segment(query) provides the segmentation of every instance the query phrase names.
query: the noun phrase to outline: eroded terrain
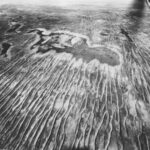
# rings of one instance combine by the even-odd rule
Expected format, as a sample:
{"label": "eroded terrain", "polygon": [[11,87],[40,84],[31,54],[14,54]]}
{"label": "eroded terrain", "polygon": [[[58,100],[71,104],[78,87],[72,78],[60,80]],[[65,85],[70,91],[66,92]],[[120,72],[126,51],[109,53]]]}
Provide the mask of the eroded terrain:
{"label": "eroded terrain", "polygon": [[[124,17],[125,11],[117,12],[118,11],[91,10],[89,18],[88,16],[89,11],[63,10],[55,8],[54,10],[45,9],[38,13],[32,9],[31,13],[27,13],[25,8],[17,6],[17,8],[12,6],[12,10],[5,6],[1,15],[2,23],[8,25],[3,27],[1,39],[2,49],[1,53],[0,76],[0,149],[13,150],[65,150],[69,147],[87,147],[91,150],[149,150],[150,146],[150,68],[150,58],[149,41],[149,34],[147,26],[149,25],[149,13],[146,14],[142,29],[136,35],[129,32],[126,36],[128,23]],[[9,24],[9,22],[12,17],[20,23]],[[18,17],[21,12],[23,17]]]}

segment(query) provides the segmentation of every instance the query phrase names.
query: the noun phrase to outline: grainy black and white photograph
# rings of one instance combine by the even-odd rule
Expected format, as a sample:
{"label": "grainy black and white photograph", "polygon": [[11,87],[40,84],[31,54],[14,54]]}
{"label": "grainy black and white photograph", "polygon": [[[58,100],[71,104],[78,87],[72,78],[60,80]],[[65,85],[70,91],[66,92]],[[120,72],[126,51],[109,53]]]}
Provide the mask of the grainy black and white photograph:
{"label": "grainy black and white photograph", "polygon": [[150,0],[47,0],[0,0],[0,150],[150,150]]}

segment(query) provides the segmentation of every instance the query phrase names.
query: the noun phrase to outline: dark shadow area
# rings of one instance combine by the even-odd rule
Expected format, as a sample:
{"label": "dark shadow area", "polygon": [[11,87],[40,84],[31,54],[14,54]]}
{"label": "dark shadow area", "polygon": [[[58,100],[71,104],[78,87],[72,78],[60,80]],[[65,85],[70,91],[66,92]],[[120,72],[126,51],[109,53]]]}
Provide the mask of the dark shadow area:
{"label": "dark shadow area", "polygon": [[145,0],[134,0],[134,1],[131,7],[130,6],[130,10],[127,14],[128,19],[129,17],[129,21],[130,25],[128,27],[129,31],[134,34],[139,31],[137,30],[139,29],[142,22],[142,20],[144,16],[145,4]]}
{"label": "dark shadow area", "polygon": [[130,8],[129,7],[129,12],[127,12],[126,16],[127,21],[126,30],[125,28],[121,28],[121,33],[127,38],[130,43],[134,43],[130,35],[135,36],[136,36],[137,33],[141,27],[142,22],[144,17],[145,7],[145,0],[134,0]]}
{"label": "dark shadow area", "polygon": [[1,55],[3,55],[7,56],[7,52],[8,50],[11,46],[11,44],[6,42],[5,42],[3,43],[2,44],[2,48]]}

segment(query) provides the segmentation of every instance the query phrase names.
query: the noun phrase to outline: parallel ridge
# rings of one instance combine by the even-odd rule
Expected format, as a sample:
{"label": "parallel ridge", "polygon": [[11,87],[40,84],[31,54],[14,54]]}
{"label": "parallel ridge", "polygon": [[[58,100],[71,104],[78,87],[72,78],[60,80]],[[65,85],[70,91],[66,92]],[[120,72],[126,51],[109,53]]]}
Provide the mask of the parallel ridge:
{"label": "parallel ridge", "polygon": [[39,58],[40,57],[25,56],[19,59],[15,59],[6,65],[4,69],[0,73],[0,149],[17,150],[62,150],[66,147],[88,147],[92,150],[118,150],[129,149],[150,150],[149,122],[150,118],[148,108],[150,101],[150,53],[148,50],[135,47],[136,46],[129,47],[130,51],[126,45],[123,45],[124,53],[124,63],[119,70],[115,67],[111,67],[105,64],[101,64],[96,60],[86,63],[81,59],[77,60],[70,54],[63,53],[59,54],[51,52],[46,56]]}

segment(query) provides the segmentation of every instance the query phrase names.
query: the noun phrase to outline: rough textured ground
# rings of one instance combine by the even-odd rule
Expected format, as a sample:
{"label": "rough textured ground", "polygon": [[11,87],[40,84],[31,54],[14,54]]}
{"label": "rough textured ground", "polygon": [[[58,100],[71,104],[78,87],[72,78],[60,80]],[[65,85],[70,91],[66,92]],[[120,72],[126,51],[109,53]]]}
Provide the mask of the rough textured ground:
{"label": "rough textured ground", "polygon": [[[0,14],[0,33],[1,50],[0,67],[0,149],[13,150],[65,150],[69,147],[87,147],[91,150],[150,150],[150,58],[149,29],[149,14],[146,10],[143,20],[138,20],[137,15],[134,19],[128,17],[126,10],[108,9],[110,10],[93,8],[88,10],[83,6],[73,10],[56,8],[27,8],[20,6],[2,6]],[[138,32],[133,32],[132,27],[138,22],[139,23]]]}

